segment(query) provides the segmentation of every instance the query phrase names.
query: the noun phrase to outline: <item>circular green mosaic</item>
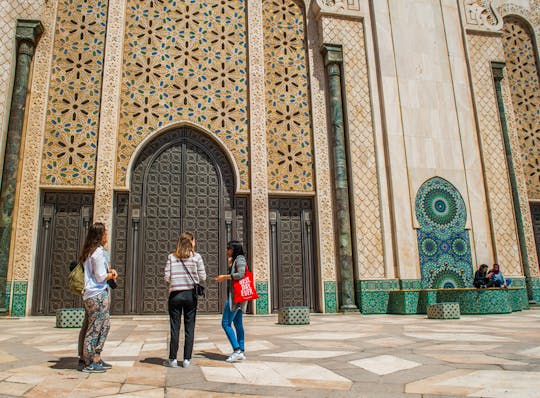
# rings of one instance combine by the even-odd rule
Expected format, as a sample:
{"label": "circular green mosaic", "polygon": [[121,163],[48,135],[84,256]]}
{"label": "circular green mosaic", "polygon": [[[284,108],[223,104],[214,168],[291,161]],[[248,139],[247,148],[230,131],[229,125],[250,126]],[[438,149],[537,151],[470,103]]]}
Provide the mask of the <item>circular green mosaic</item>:
{"label": "circular green mosaic", "polygon": [[462,256],[466,254],[468,249],[467,244],[463,239],[457,238],[459,239],[455,239],[452,245],[453,252],[457,255]]}
{"label": "circular green mosaic", "polygon": [[437,244],[433,239],[427,238],[423,240],[421,248],[422,248],[423,254],[428,255],[426,256],[431,256],[437,253]]}
{"label": "circular green mosaic", "polygon": [[442,188],[435,188],[427,192],[423,201],[423,211],[427,218],[433,223],[440,225],[447,225],[453,223],[457,214],[457,204],[455,199],[449,191],[441,187]]}

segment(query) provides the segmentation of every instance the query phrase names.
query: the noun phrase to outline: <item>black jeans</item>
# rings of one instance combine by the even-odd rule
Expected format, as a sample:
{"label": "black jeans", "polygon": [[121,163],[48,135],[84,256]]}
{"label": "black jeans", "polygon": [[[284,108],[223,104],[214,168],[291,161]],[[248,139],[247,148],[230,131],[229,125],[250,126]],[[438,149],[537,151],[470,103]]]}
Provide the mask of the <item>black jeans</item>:
{"label": "black jeans", "polygon": [[184,359],[191,359],[193,349],[195,324],[197,305],[197,299],[192,289],[187,291],[178,291],[170,293],[168,304],[168,308],[170,319],[170,338],[169,359],[176,359],[179,345],[180,320],[183,311],[184,315],[184,327],[185,331],[184,346]]}

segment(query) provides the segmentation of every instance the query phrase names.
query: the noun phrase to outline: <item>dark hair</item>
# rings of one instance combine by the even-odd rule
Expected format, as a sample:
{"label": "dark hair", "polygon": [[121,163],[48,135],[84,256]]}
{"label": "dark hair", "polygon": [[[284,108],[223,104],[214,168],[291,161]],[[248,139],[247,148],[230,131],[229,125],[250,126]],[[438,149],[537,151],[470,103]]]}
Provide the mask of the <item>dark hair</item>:
{"label": "dark hair", "polygon": [[106,231],[106,228],[104,224],[100,222],[96,222],[89,227],[79,258],[79,262],[84,263],[89,256],[101,245],[102,245],[103,237]]}
{"label": "dark hair", "polygon": [[244,255],[244,251],[242,245],[239,241],[234,240],[227,243],[227,249],[229,249],[229,248],[233,250],[232,257],[233,261],[235,260],[237,256],[242,255]]}
{"label": "dark hair", "polygon": [[487,264],[481,264],[480,267],[480,269],[484,269],[482,268],[488,269],[489,268]]}

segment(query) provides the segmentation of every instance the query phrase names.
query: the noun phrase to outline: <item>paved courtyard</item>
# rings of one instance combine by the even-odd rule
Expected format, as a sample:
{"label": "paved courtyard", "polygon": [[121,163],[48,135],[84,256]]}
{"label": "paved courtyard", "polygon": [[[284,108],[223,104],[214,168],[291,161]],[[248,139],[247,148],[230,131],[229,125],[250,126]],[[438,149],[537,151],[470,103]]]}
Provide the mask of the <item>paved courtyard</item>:
{"label": "paved courtyard", "polygon": [[115,366],[105,374],[87,374],[77,371],[76,344],[78,329],[56,329],[54,317],[31,317],[20,319],[0,318],[0,396],[49,397],[187,397],[426,397],[540,397],[540,307],[507,315],[465,316],[458,320],[429,320],[425,316],[355,315],[313,315],[308,326],[278,326],[276,316],[246,317],[247,342],[246,347],[247,361],[231,364],[224,361],[230,349],[220,325],[220,316],[199,316],[197,321],[196,340],[193,363],[189,368],[165,368],[160,364],[167,355],[168,320],[166,316],[113,317],[111,331],[102,357]]}

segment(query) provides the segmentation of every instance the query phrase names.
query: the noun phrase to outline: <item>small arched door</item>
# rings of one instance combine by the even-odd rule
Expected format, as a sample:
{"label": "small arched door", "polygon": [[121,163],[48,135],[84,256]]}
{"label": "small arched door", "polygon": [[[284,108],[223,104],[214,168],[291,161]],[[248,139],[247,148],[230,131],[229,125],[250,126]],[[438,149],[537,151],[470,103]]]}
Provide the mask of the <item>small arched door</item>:
{"label": "small arched door", "polygon": [[[204,134],[189,128],[181,128],[161,135],[150,143],[138,157],[133,170],[128,213],[128,239],[126,262],[125,301],[123,310],[117,305],[115,312],[149,314],[166,312],[168,293],[164,277],[164,269],[167,255],[174,250],[180,231],[193,231],[196,237],[196,250],[203,256],[208,276],[206,298],[199,301],[199,310],[205,312],[221,312],[225,297],[224,287],[214,282],[213,278],[226,270],[225,248],[227,240],[232,238],[244,240],[244,236],[238,236],[237,232],[245,232],[245,226],[238,227],[238,218],[243,222],[247,217],[236,217],[233,175],[228,161],[217,145]],[[238,198],[236,202],[243,203],[243,198]]]}

